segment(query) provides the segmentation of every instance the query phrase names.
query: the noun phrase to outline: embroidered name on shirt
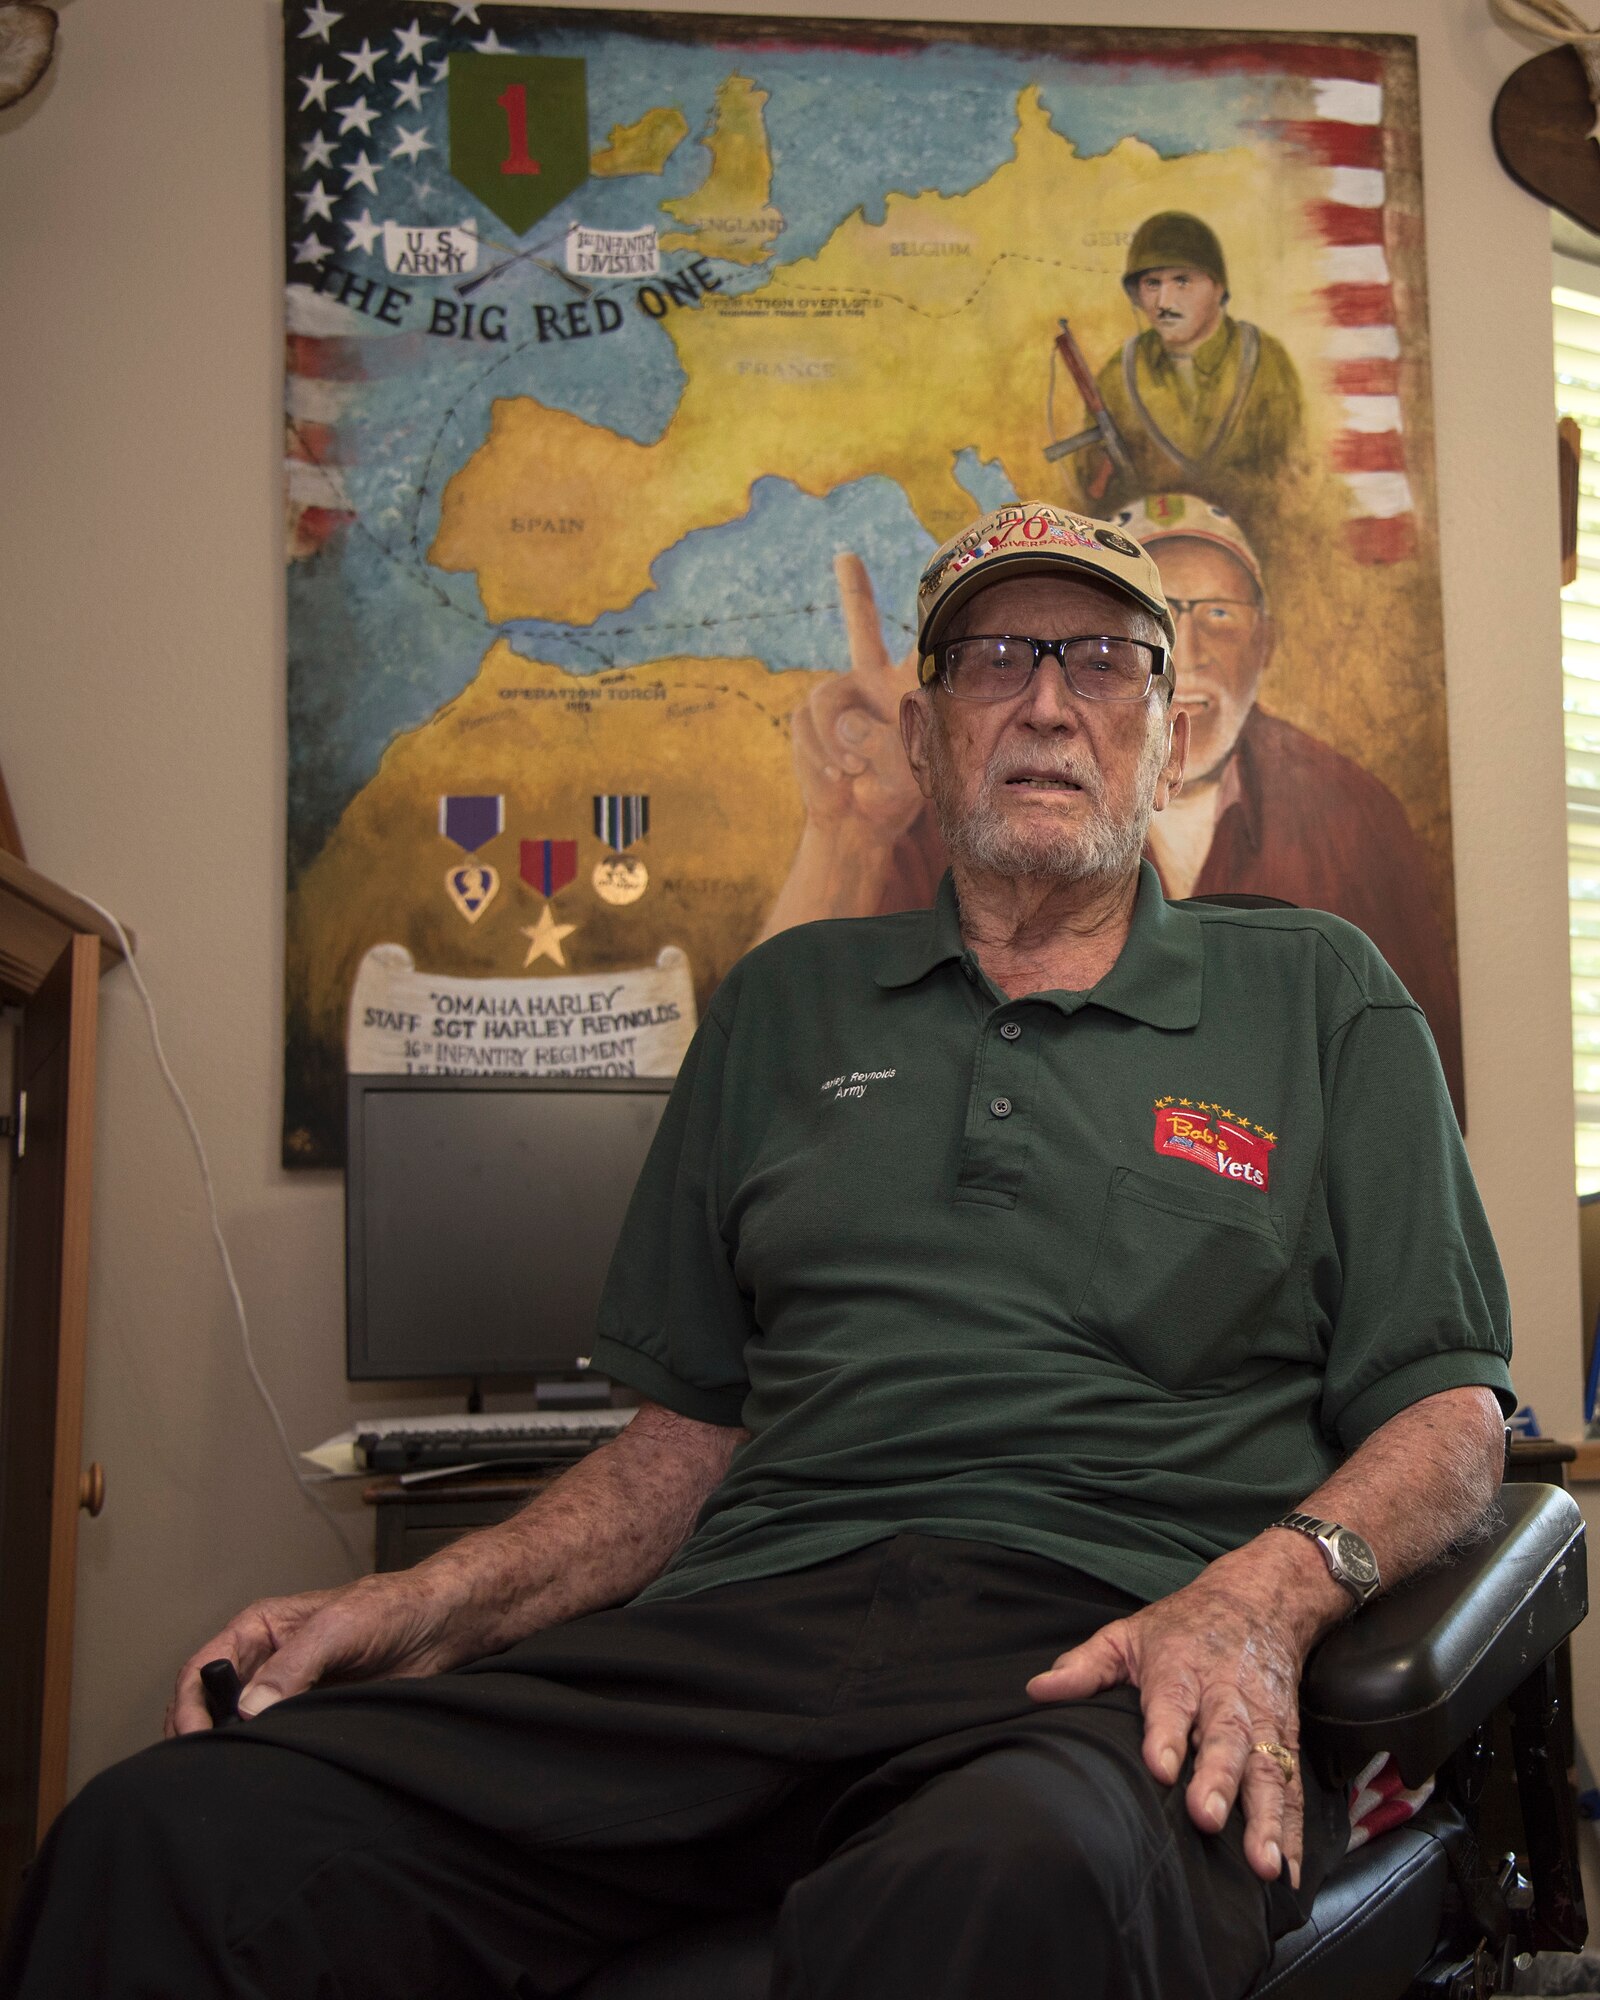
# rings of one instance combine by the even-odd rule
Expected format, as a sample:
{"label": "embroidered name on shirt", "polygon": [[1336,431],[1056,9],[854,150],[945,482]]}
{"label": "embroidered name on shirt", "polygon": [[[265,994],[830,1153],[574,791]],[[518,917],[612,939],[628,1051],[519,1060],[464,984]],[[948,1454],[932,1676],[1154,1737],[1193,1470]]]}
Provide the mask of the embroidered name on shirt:
{"label": "embroidered name on shirt", "polygon": [[1155,1101],[1154,1149],[1158,1154],[1191,1161],[1222,1177],[1266,1191],[1269,1181],[1270,1155],[1277,1142],[1275,1135],[1229,1108],[1217,1104],[1163,1096]]}
{"label": "embroidered name on shirt", "polygon": [[896,1069],[892,1067],[865,1072],[842,1073],[834,1078],[826,1081],[821,1086],[822,1094],[836,1099],[858,1099],[863,1097],[869,1084],[890,1079],[896,1075]]}

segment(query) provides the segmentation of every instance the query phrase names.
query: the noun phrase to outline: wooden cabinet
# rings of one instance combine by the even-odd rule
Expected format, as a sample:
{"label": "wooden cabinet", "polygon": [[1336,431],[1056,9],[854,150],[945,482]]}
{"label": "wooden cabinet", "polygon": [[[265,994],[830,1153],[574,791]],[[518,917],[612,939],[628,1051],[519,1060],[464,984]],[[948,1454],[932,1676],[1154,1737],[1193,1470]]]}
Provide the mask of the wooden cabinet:
{"label": "wooden cabinet", "polygon": [[81,1506],[98,1513],[105,1476],[81,1464],[99,976],[120,954],[110,926],[86,905],[0,852],[0,999],[21,1005],[10,1143],[14,1148],[5,1317],[0,1339],[0,1928],[13,1904],[21,1872],[66,1796],[78,1516]]}
{"label": "wooden cabinet", "polygon": [[380,1572],[408,1568],[475,1528],[495,1524],[517,1512],[557,1473],[539,1475],[473,1475],[403,1487],[396,1477],[375,1482],[364,1489],[364,1500],[375,1509],[375,1569]]}

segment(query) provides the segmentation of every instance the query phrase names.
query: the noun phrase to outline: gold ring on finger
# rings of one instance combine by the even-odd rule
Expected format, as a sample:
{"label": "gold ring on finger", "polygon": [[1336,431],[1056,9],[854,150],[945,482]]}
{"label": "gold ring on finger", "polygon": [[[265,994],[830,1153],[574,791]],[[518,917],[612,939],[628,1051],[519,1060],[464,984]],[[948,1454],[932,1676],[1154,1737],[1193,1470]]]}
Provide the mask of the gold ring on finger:
{"label": "gold ring on finger", "polygon": [[1250,1746],[1252,1752],[1258,1752],[1268,1757],[1278,1767],[1286,1782],[1292,1783],[1296,1775],[1297,1765],[1295,1753],[1283,1744],[1275,1742],[1256,1742]]}

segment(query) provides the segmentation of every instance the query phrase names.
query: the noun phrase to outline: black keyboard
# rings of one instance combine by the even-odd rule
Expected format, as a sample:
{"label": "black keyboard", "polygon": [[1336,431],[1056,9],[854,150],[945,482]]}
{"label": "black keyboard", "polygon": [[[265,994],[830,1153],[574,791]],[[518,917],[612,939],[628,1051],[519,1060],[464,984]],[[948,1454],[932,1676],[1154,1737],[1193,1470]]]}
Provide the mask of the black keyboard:
{"label": "black keyboard", "polygon": [[632,1408],[603,1408],[379,1420],[357,1430],[356,1451],[369,1470],[400,1473],[435,1469],[493,1465],[537,1465],[572,1461],[617,1435],[635,1413]]}

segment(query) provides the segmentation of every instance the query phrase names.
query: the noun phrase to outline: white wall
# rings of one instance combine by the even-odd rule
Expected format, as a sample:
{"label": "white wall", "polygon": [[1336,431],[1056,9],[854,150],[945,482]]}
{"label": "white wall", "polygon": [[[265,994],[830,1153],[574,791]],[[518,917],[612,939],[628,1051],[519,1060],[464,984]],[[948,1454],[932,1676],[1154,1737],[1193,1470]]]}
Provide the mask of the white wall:
{"label": "white wall", "polygon": [[[280,446],[278,17],[262,0],[70,0],[49,88],[0,118],[0,460],[2,466],[0,755],[35,865],[114,906],[136,930],[172,1057],[205,1131],[261,1359],[296,1443],[311,1442],[378,1404],[343,1382],[340,1187],[333,1175],[285,1175],[277,1162],[284,761]],[[1571,1122],[1547,214],[1497,168],[1487,130],[1493,92],[1523,54],[1475,0],[1229,0],[1226,6],[1054,0],[1029,20],[1414,32],[1420,41],[1464,1018],[1473,1154],[1509,1273],[1517,1314],[1519,1383],[1548,1426],[1576,1436],[1578,1303]],[[108,1468],[107,1513],[83,1529],[73,1768],[75,1782],[151,1735],[176,1661],[248,1597],[339,1578],[347,1561],[291,1482],[247,1382],[181,1127],[156,1078],[126,973],[106,979],[86,1450]],[[923,0],[882,14],[971,18],[954,0]],[[348,1491],[341,1503],[354,1533],[368,1533]]]}

